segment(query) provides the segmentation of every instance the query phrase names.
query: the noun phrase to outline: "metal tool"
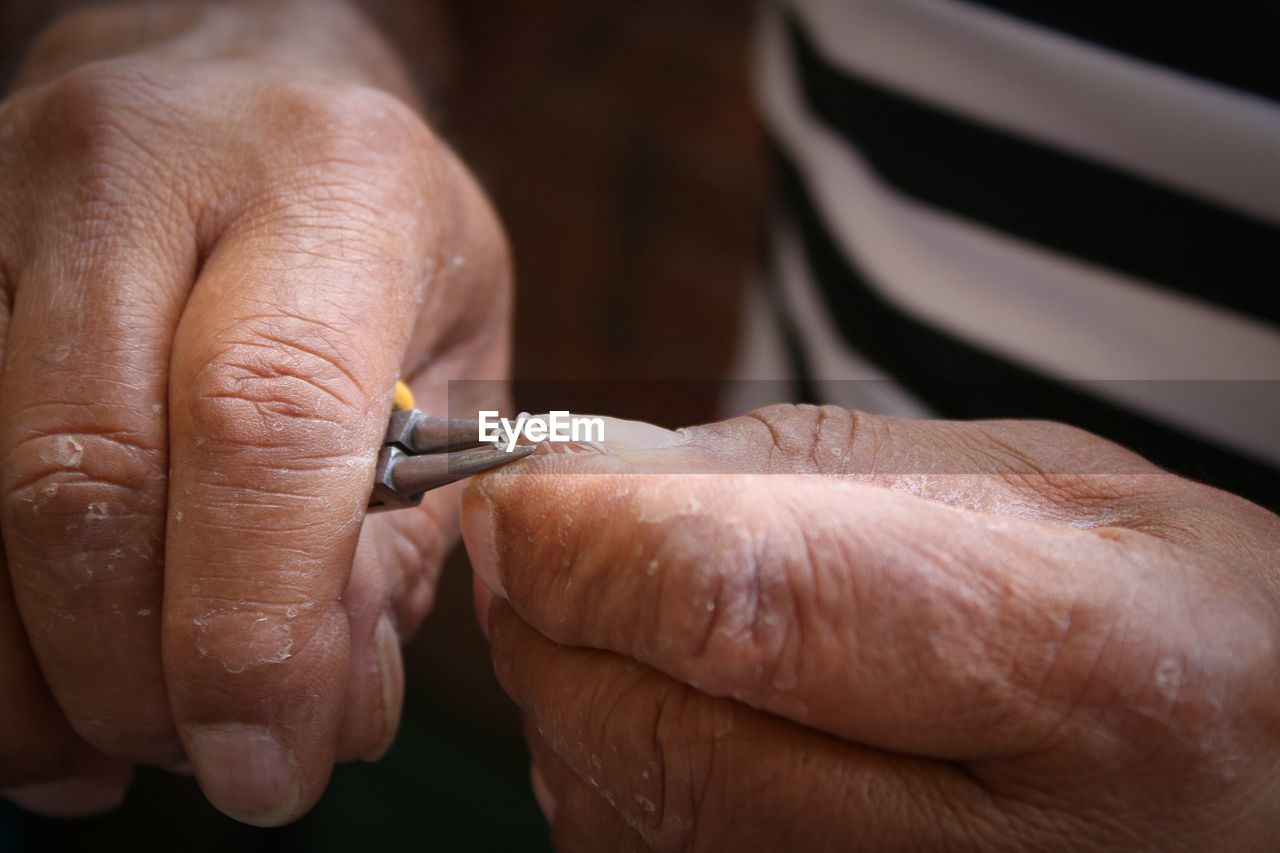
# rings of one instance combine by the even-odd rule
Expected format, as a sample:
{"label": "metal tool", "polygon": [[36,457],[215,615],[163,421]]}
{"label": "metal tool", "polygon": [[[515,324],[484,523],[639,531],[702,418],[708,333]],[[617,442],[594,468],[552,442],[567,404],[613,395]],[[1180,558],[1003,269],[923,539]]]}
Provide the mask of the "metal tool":
{"label": "metal tool", "polygon": [[479,425],[477,420],[430,417],[416,409],[393,410],[383,445],[377,460],[374,488],[370,498],[369,511],[376,512],[418,506],[426,492],[528,456],[536,449],[533,445],[517,445],[509,452],[479,440]]}

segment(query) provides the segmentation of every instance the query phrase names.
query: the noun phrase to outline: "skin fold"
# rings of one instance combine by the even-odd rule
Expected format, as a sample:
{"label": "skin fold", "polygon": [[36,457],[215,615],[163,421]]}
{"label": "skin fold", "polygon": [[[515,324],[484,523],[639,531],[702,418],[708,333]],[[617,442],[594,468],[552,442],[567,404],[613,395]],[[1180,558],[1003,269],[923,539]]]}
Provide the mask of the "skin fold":
{"label": "skin fold", "polygon": [[829,408],[778,406],[736,420],[674,432],[610,422],[603,447],[562,447],[476,479],[463,496],[463,531],[478,577],[477,606],[491,642],[496,674],[525,716],[539,793],[562,850],[1052,849],[1269,850],[1280,827],[1275,799],[1280,783],[1276,574],[1280,519],[1241,499],[1177,477],[1094,435],[1053,423],[904,421]]}

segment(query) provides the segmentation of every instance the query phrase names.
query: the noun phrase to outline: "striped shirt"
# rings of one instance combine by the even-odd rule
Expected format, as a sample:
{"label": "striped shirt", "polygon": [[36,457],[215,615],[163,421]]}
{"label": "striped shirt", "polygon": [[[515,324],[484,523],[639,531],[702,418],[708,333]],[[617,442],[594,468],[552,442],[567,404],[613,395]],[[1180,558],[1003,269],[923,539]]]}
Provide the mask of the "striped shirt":
{"label": "striped shirt", "polygon": [[774,379],[783,361],[802,398],[909,416],[1053,418],[1108,436],[1179,472],[1280,509],[1280,133],[1280,77],[1270,65],[1280,28],[1280,5],[1236,0],[1225,9],[1163,4],[1154,20],[1130,4],[1003,0],[786,0],[764,14],[758,42],[758,90],[776,156],[780,213],[774,220],[767,287],[749,308],[747,342],[738,375]]}

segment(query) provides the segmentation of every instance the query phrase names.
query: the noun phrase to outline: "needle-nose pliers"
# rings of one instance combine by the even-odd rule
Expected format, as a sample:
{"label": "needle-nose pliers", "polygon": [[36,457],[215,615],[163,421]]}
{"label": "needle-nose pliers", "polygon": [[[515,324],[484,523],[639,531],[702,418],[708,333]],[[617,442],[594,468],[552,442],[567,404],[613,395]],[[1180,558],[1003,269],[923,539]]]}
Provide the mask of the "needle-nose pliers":
{"label": "needle-nose pliers", "polygon": [[516,445],[509,451],[480,440],[478,420],[428,416],[412,406],[412,398],[404,387],[398,383],[396,401],[376,464],[375,481],[369,504],[369,512],[375,512],[417,506],[428,491],[523,458],[535,451],[534,445]]}

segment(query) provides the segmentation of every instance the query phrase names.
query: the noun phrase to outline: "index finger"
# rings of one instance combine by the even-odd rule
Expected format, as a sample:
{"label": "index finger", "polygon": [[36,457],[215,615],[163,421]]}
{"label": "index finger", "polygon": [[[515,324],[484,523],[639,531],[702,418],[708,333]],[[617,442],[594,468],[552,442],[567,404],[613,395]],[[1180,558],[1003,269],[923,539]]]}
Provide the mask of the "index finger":
{"label": "index finger", "polygon": [[[276,825],[300,815],[320,796],[332,767],[349,673],[350,618],[343,597],[369,494],[375,457],[386,427],[390,397],[434,250],[442,250],[448,226],[432,215],[429,200],[447,195],[446,179],[431,162],[429,141],[392,123],[371,137],[354,129],[324,179],[283,194],[241,217],[204,266],[178,330],[171,372],[171,460],[166,570],[164,661],[175,719],[200,784],[214,805],[245,822]],[[414,168],[405,173],[378,161],[383,154]],[[370,144],[391,146],[390,151],[364,150]]]}
{"label": "index finger", "polygon": [[[1090,707],[1103,714],[1120,693],[1142,689],[1154,654],[1178,661],[1189,682],[1224,662],[1201,657],[1199,640],[1214,632],[1216,648],[1256,657],[1257,609],[1227,580],[1209,601],[1188,608],[1183,589],[1169,582],[1166,546],[1145,550],[1142,534],[1112,529],[1101,533],[961,510],[859,483],[794,475],[626,474],[626,450],[605,456],[547,456],[480,479],[463,497],[463,524],[472,563],[531,626],[560,644],[617,651],[715,696],[726,696],[845,738],[893,750],[956,760],[997,757],[1028,749],[1063,723],[1078,726],[1090,737]],[[692,446],[672,448],[673,470],[689,471]],[[1161,696],[1149,692],[1127,702],[1158,714]],[[645,470],[658,468],[650,453]]]}

